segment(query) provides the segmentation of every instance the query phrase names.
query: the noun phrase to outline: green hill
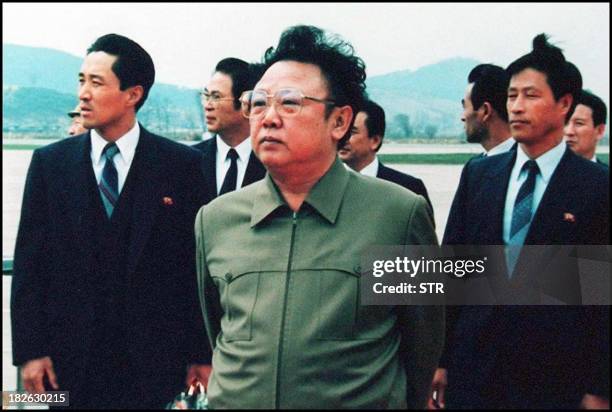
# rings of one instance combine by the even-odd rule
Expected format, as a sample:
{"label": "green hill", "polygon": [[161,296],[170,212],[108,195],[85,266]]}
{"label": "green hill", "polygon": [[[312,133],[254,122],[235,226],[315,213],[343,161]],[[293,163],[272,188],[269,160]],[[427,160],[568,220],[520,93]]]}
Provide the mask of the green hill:
{"label": "green hill", "polygon": [[65,113],[75,107],[76,100],[73,96],[44,88],[22,87],[12,86],[3,88],[3,132],[20,133],[47,133],[59,137],[63,136],[69,126],[70,120]]}
{"label": "green hill", "polygon": [[3,44],[3,86],[13,85],[23,87],[51,89],[63,93],[76,95],[78,83],[78,73],[83,59],[63,52],[51,49],[30,47],[7,44]]}

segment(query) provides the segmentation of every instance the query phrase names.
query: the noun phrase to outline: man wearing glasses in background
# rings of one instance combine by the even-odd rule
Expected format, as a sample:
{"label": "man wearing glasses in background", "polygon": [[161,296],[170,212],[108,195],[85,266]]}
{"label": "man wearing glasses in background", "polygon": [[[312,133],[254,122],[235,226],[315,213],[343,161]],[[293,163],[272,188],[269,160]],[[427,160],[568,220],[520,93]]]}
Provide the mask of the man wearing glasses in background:
{"label": "man wearing glasses in background", "polygon": [[443,311],[437,306],[361,306],[359,299],[361,253],[372,244],[437,244],[437,239],[425,199],[393,183],[367,177],[345,168],[337,156],[337,145],[349,138],[354,116],[361,108],[365,95],[365,65],[348,43],[313,26],[295,26],[284,32],[276,49],[270,48],[265,55],[266,72],[253,90],[241,95],[243,114],[250,118],[252,146],[269,173],[263,180],[234,193],[220,197],[201,209],[196,219],[198,281],[207,332],[214,349],[212,374],[208,386],[209,405],[211,409],[232,408],[425,408],[430,381],[441,351],[444,331]]}
{"label": "man wearing glasses in background", "polygon": [[205,118],[208,131],[217,136],[192,146],[204,153],[203,167],[209,193],[209,198],[213,199],[218,196],[259,180],[265,175],[265,168],[252,152],[249,136],[249,121],[241,114],[239,98],[244,91],[253,87],[258,78],[257,66],[236,58],[225,58],[218,63],[208,85],[201,94],[201,100],[205,113]]}
{"label": "man wearing glasses in background", "polygon": [[606,125],[607,109],[605,103],[597,96],[586,90],[582,90],[578,98],[576,108],[572,116],[566,125],[564,130],[566,143],[576,154],[608,168],[608,165],[597,158],[595,153],[598,144],[604,136]]}

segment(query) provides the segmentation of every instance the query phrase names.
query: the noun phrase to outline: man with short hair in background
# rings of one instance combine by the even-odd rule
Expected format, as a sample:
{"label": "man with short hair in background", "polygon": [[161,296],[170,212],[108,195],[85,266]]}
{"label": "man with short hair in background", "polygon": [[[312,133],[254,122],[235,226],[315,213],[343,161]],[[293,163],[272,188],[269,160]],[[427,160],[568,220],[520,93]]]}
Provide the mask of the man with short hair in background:
{"label": "man with short hair in background", "polygon": [[218,198],[200,210],[196,222],[199,290],[209,339],[214,348],[212,373],[208,390],[209,404],[212,409],[233,408],[321,409],[348,408],[422,408],[426,406],[428,388],[442,347],[444,325],[442,308],[431,306],[360,306],[361,253],[374,244],[437,244],[436,236],[425,199],[393,183],[365,177],[346,168],[337,157],[338,146],[349,136],[354,114],[359,111],[365,94],[365,63],[353,54],[351,45],[313,26],[295,26],[284,31],[276,49],[271,48],[265,53],[266,72],[252,91],[245,92],[241,100],[244,114],[250,119],[253,148],[269,172],[263,180]]}
{"label": "man with short hair in background", "polygon": [[480,143],[485,150],[484,156],[490,156],[508,151],[512,148],[515,142],[511,136],[506,106],[507,90],[509,79],[505,69],[491,64],[480,64],[472,69],[468,76],[468,85],[465,91],[465,95],[462,101],[463,111],[461,119],[464,123],[465,132],[469,143]]}
{"label": "man with short hair in background", "polygon": [[607,109],[605,103],[597,96],[586,90],[582,90],[578,99],[578,103],[574,112],[565,128],[565,140],[570,148],[577,154],[587,159],[598,163],[604,165],[595,155],[597,145],[603,137],[605,133],[606,125]]}
{"label": "man with short hair in background", "polygon": [[388,167],[381,163],[376,155],[382,145],[385,132],[385,113],[381,106],[370,100],[366,100],[361,110],[356,116],[349,140],[340,148],[338,153],[341,160],[354,170],[366,176],[377,177],[400,185],[424,197],[431,207],[431,203],[425,186],[422,180]]}
{"label": "man with short hair in background", "polygon": [[210,199],[250,184],[263,178],[266,172],[262,164],[252,151],[249,136],[249,121],[241,114],[239,97],[246,90],[252,89],[260,74],[257,66],[236,58],[225,58],[216,65],[215,70],[201,96],[202,105],[205,112],[205,119],[207,126],[207,131],[216,136],[192,146],[204,152],[204,175],[207,180]]}

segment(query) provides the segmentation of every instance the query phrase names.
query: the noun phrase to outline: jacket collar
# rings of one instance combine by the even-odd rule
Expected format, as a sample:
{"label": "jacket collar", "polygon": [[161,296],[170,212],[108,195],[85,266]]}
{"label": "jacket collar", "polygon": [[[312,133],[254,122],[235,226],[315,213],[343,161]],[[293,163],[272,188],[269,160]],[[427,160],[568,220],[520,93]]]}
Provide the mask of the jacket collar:
{"label": "jacket collar", "polygon": [[[313,187],[306,198],[305,203],[309,205],[331,224],[335,224],[349,179],[350,173],[344,166],[337,156],[330,169],[323,176]],[[262,184],[258,186],[251,216],[251,227],[256,226],[280,207],[287,207],[285,201],[270,174],[267,174]]]}

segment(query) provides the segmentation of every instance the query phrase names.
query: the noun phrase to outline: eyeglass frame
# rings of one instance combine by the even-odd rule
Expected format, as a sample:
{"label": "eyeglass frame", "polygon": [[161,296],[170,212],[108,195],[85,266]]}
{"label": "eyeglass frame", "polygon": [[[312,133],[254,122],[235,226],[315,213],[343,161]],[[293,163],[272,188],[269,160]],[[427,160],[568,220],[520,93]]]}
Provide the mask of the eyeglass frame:
{"label": "eyeglass frame", "polygon": [[235,101],[236,99],[232,97],[221,97],[215,94],[212,94],[208,92],[204,91],[199,91],[198,93],[200,97],[200,101],[204,106],[208,103],[210,102],[213,106],[217,107],[221,101],[228,101],[230,100]]}
{"label": "eyeglass frame", "polygon": [[[257,90],[248,90],[243,92],[239,100],[241,104],[241,114],[248,119],[255,119],[260,117],[265,114],[267,110],[271,107],[268,103],[270,99],[276,97],[281,91],[286,90],[290,90],[298,92],[302,100],[306,99],[310,100],[327,105],[337,105],[337,102],[335,100],[325,99],[321,99],[310,96],[306,96],[302,91],[296,88],[287,87],[289,88],[282,88],[278,90],[273,94],[266,94],[263,90],[259,90],[260,93],[265,94],[266,98],[266,109],[260,114],[256,116],[246,116],[245,112],[243,108],[246,103],[245,100],[246,100],[245,95],[248,93],[252,93]],[[301,102],[298,110],[293,114],[287,115],[291,117],[297,115],[300,113],[303,106],[303,102]],[[278,100],[275,99],[273,105],[277,104]],[[280,114],[276,108],[274,109]]]}

